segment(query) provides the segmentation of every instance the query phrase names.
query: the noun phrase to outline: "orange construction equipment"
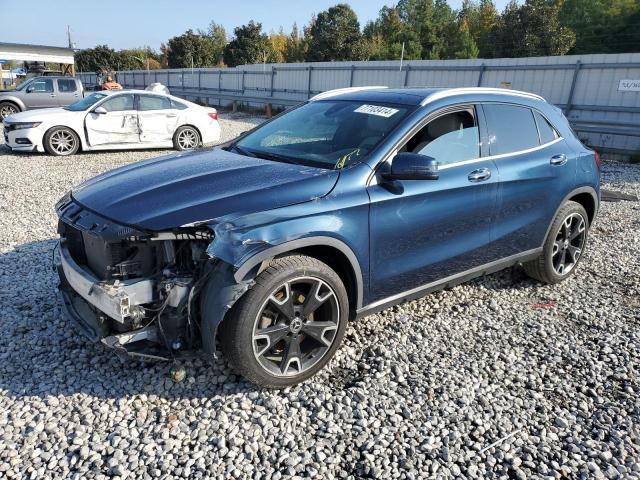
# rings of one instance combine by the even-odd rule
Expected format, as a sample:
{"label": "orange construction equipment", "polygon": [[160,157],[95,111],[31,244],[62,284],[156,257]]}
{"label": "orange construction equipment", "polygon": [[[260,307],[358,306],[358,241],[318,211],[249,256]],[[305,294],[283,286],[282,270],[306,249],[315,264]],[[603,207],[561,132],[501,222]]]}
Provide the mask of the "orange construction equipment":
{"label": "orange construction equipment", "polygon": [[105,82],[101,85],[102,90],[121,90],[124,88],[117,82],[113,81],[113,80],[111,76],[107,76]]}

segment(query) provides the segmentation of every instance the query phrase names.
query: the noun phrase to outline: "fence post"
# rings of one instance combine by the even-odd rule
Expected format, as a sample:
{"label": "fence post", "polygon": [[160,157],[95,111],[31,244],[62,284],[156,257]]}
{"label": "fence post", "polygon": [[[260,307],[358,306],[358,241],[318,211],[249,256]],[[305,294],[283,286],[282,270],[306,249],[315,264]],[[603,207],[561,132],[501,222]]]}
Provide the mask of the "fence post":
{"label": "fence post", "polygon": [[404,82],[404,87],[407,87],[408,85],[409,74],[411,67],[411,65],[406,65],[405,71]]}
{"label": "fence post", "polygon": [[477,83],[477,87],[480,87],[482,83],[484,73],[486,69],[486,65],[484,63],[480,65],[479,71],[479,75]]}
{"label": "fence post", "polygon": [[565,115],[569,116],[568,115],[572,107],[573,98],[577,81],[581,67],[581,61],[577,59],[576,63],[573,76],[569,94],[567,102],[565,106]]}
{"label": "fence post", "polygon": [[200,69],[198,71],[198,89],[200,92],[201,88],[201,73],[202,73]]}
{"label": "fence post", "polygon": [[219,95],[221,91],[221,82],[222,74],[220,68],[218,71],[218,91]]}
{"label": "fence post", "polygon": [[272,66],[270,74],[270,96],[273,97],[274,81],[275,70],[275,66]]}
{"label": "fence post", "polygon": [[312,70],[313,68],[310,64],[308,67],[307,92],[308,96],[309,99],[311,96],[311,88]]}
{"label": "fence post", "polygon": [[245,71],[243,68],[242,73],[241,81],[242,91],[242,95],[244,95],[245,91]]}
{"label": "fence post", "polygon": [[184,71],[184,69],[183,68],[181,71],[181,88],[184,93],[185,90]]}
{"label": "fence post", "polygon": [[349,87],[352,87],[353,85],[354,75],[355,69],[355,65],[353,64],[351,65],[350,76]]}

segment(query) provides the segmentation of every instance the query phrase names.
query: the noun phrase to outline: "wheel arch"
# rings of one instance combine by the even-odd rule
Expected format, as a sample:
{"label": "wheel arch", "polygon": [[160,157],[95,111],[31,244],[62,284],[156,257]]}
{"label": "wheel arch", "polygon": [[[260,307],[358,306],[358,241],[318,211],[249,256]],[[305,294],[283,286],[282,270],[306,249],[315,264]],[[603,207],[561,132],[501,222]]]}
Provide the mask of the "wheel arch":
{"label": "wheel arch", "polygon": [[17,107],[19,112],[22,112],[26,110],[26,108],[23,102],[21,102],[18,98],[12,97],[9,97],[5,98],[1,98],[0,100],[0,104],[5,103],[9,103],[16,106]]}
{"label": "wheel arch", "polygon": [[43,146],[44,148],[44,143],[47,136],[52,129],[59,128],[66,128],[70,130],[77,136],[79,143],[78,151],[84,150],[85,146],[83,142],[83,138],[76,129],[68,125],[53,125],[47,129],[44,133],[42,137]]}
{"label": "wheel arch", "polygon": [[543,245],[547,238],[549,231],[558,212],[567,201],[574,201],[583,206],[587,212],[590,227],[599,209],[599,197],[595,188],[591,186],[583,186],[573,190],[563,198],[552,216],[543,240]]}
{"label": "wheel arch", "polygon": [[594,193],[587,191],[582,191],[576,193],[564,201],[573,201],[581,204],[587,213],[588,217],[589,225],[593,223],[597,210],[597,198]]}
{"label": "wheel arch", "polygon": [[179,129],[183,127],[190,127],[196,130],[200,138],[201,143],[202,141],[202,133],[200,129],[195,125],[191,123],[186,122],[181,124],[177,126],[174,132],[173,137],[174,142],[175,142],[176,136]]}
{"label": "wheel arch", "polygon": [[347,291],[350,304],[350,310],[354,311],[362,307],[363,297],[363,278],[360,263],[352,249],[343,242],[333,237],[317,236],[302,238],[271,247],[258,253],[247,260],[236,270],[234,277],[237,282],[246,281],[246,278],[256,271],[260,271],[273,258],[287,254],[296,253],[309,256],[325,263],[339,275]]}

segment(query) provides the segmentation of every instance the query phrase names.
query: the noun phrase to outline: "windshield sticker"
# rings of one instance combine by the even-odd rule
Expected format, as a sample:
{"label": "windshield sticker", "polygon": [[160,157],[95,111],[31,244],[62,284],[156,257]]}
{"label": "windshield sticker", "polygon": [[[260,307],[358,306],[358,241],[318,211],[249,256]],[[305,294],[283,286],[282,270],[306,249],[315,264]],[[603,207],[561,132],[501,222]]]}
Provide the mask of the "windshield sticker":
{"label": "windshield sticker", "polygon": [[372,105],[362,105],[354,111],[358,113],[362,113],[379,116],[383,117],[388,118],[392,116],[400,110],[384,106]]}

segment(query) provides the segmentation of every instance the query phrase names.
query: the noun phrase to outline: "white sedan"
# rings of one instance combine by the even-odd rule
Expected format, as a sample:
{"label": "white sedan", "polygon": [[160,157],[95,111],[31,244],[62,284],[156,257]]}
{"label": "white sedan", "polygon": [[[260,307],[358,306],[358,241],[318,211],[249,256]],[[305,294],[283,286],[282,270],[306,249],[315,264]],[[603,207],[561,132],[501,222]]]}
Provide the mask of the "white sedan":
{"label": "white sedan", "polygon": [[47,152],[53,155],[71,155],[79,151],[154,148],[174,148],[178,150],[189,150],[219,140],[220,134],[217,112],[214,108],[204,107],[170,95],[142,90],[96,92],[64,108],[31,110],[10,115],[3,120],[5,144],[13,150]]}

